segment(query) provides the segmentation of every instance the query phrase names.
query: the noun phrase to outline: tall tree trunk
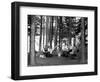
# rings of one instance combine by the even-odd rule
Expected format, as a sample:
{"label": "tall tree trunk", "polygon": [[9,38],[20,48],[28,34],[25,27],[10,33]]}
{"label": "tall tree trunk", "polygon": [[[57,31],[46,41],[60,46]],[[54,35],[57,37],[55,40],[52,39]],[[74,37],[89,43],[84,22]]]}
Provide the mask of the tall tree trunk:
{"label": "tall tree trunk", "polygon": [[40,35],[39,46],[39,51],[41,51],[41,47],[42,35],[42,17],[41,15],[41,20],[40,31]]}
{"label": "tall tree trunk", "polygon": [[60,15],[60,20],[59,25],[60,23],[59,27],[60,25],[60,33],[59,31],[60,35],[59,33],[60,37],[59,36],[60,39],[60,50],[62,50],[62,43],[61,45],[62,39],[62,30],[63,26],[62,21],[62,17]]}
{"label": "tall tree trunk", "polygon": [[58,46],[59,44],[58,49],[59,52],[60,44],[60,31],[59,20],[59,15],[57,18],[57,26],[58,30],[57,28],[58,32]]}
{"label": "tall tree trunk", "polygon": [[[44,48],[44,43],[45,39],[44,41],[45,36],[44,38],[45,34],[45,28],[43,24],[42,34],[43,32],[43,50]],[[43,18],[44,20],[44,15]],[[43,23],[44,23],[44,22],[43,21]]]}
{"label": "tall tree trunk", "polygon": [[50,27],[51,27],[50,23],[51,25],[51,17],[49,16],[47,16],[47,24],[46,22],[47,30],[47,36],[46,41],[48,42],[46,42],[49,47],[50,47],[50,42],[51,32],[50,34],[51,30]]}
{"label": "tall tree trunk", "polygon": [[58,15],[57,19],[57,23],[58,33],[58,48],[57,46],[58,57],[62,56],[61,55],[61,51],[60,40],[61,36],[60,38],[60,20]]}
{"label": "tall tree trunk", "polygon": [[[69,18],[69,31],[71,30],[72,27],[72,20],[71,17]],[[70,32],[68,32],[69,33],[68,35],[70,36],[68,38],[69,39],[69,44],[71,45],[71,38],[72,38],[72,34]],[[74,44],[75,44],[75,40],[74,40]],[[74,39],[76,39],[74,38]],[[74,46],[73,47],[74,47]]]}
{"label": "tall tree trunk", "polygon": [[59,51],[59,49],[60,45],[59,44],[60,42],[59,33],[60,35],[59,30],[60,32],[59,25],[59,16],[57,16],[57,43],[58,47],[57,45],[57,51]]}
{"label": "tall tree trunk", "polygon": [[45,16],[44,19],[45,19],[44,26],[44,37],[45,35],[44,40],[44,48],[47,48],[46,45],[47,33],[46,35],[47,31],[46,23],[47,21],[47,16]]}
{"label": "tall tree trunk", "polygon": [[85,28],[84,25],[85,25],[84,22],[84,18],[82,16],[82,22],[81,23],[82,29],[81,34],[82,32],[82,48],[81,46],[82,50],[81,59],[83,64],[85,61],[85,51],[84,48],[85,50],[85,46],[84,35],[85,34],[84,31],[85,31],[84,28]]}
{"label": "tall tree trunk", "polygon": [[52,40],[52,49],[54,49],[54,29],[53,25],[54,21],[54,17],[52,15],[52,24],[51,22],[52,26],[52,38],[51,36]]}
{"label": "tall tree trunk", "polygon": [[57,17],[55,17],[55,32],[54,36],[55,34],[54,46],[54,48],[57,44]]}
{"label": "tall tree trunk", "polygon": [[30,63],[31,65],[35,65],[36,64],[36,60],[35,49],[35,24],[33,20],[34,18],[34,16],[32,16],[31,19],[32,22],[31,27],[31,52]]}
{"label": "tall tree trunk", "polygon": [[48,36],[49,38],[48,34],[49,35],[48,33],[49,29],[48,31],[49,25],[49,18],[50,17],[46,16],[46,46],[48,46]]}
{"label": "tall tree trunk", "polygon": [[52,50],[52,44],[53,32],[53,17],[50,17],[50,47]]}

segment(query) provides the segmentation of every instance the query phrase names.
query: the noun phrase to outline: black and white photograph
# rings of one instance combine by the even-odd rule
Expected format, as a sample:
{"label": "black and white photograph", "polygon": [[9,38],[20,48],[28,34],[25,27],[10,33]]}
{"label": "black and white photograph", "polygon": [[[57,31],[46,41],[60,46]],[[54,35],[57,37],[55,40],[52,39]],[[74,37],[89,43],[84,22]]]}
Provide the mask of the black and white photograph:
{"label": "black and white photograph", "polygon": [[12,70],[11,71],[11,75],[12,79],[17,80],[33,79],[48,78],[65,77],[82,76],[93,75],[97,75],[97,7],[89,6],[72,5],[50,4],[41,3],[21,2],[13,2],[12,5],[12,53],[11,62],[12,60],[11,66]]}
{"label": "black and white photograph", "polygon": [[88,19],[87,17],[83,17],[75,16],[74,17],[68,16],[57,16],[39,15],[29,15],[27,16],[28,22],[27,27],[28,35],[27,33],[28,38],[27,45],[28,45],[27,49],[28,61],[28,66],[42,66],[59,65],[66,65],[83,64],[87,64],[88,62],[88,28]]}

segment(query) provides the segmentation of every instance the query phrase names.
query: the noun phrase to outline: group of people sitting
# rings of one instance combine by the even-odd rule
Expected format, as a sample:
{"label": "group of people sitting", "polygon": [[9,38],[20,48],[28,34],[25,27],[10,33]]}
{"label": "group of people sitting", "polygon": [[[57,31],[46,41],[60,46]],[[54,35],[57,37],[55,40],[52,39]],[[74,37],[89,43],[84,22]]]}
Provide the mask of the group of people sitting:
{"label": "group of people sitting", "polygon": [[78,55],[77,54],[79,51],[79,49],[76,49],[74,46],[73,49],[68,49],[62,50],[64,49],[60,50],[58,46],[58,49],[57,47],[54,49],[44,48],[44,50],[43,50],[41,55],[40,53],[40,57],[43,58],[56,56],[61,57],[69,57],[73,59],[77,57]]}
{"label": "group of people sitting", "polygon": [[[78,39],[76,39],[76,43],[73,43],[74,42],[74,38],[72,38],[71,42],[72,41],[71,44],[69,43],[69,39],[65,38],[62,39],[62,42],[60,44],[58,44],[54,48],[51,48],[49,46],[47,46],[42,50],[42,52],[40,53],[40,58],[46,58],[47,57],[57,56],[60,57],[63,56],[63,57],[69,57],[73,59],[74,58],[78,57],[78,54],[77,53],[79,53],[79,47],[78,47],[80,43],[80,41],[78,41]],[[75,44],[75,45],[72,44]],[[61,46],[61,47],[58,47]],[[75,46],[76,45],[76,46]]]}

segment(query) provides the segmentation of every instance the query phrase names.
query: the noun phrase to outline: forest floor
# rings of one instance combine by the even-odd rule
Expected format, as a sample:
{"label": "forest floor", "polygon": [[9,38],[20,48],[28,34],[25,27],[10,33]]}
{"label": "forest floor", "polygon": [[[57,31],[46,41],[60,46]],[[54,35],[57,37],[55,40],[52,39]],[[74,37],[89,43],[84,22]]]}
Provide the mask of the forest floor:
{"label": "forest floor", "polygon": [[82,63],[80,59],[72,59],[68,57],[64,57],[60,56],[62,57],[55,56],[51,57],[41,58],[37,56],[36,59],[36,65],[33,66],[44,66],[57,65],[71,65],[75,64],[73,65],[77,64],[87,64],[87,61],[86,61],[83,63]]}

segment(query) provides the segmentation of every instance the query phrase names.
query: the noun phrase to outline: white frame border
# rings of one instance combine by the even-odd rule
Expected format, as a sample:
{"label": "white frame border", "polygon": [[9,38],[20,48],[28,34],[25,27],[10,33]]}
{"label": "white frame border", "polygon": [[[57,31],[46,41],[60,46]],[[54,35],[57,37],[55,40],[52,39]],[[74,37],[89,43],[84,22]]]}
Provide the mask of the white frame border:
{"label": "white frame border", "polygon": [[[71,73],[84,72],[94,72],[94,11],[92,10],[85,10],[69,9],[63,9],[49,8],[33,7],[27,7],[21,6],[20,9],[20,76],[35,75],[51,74],[67,73]],[[27,54],[27,16],[28,14],[39,15],[48,15],[63,16],[73,16],[88,17],[88,64],[76,65],[69,65],[53,66],[40,66],[28,67],[27,64],[28,55]]]}

